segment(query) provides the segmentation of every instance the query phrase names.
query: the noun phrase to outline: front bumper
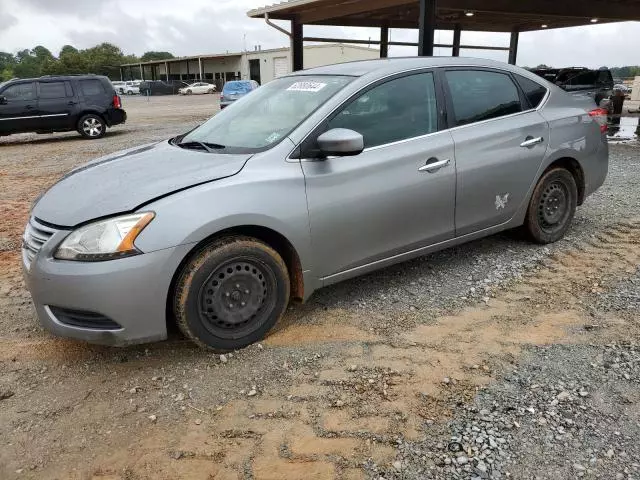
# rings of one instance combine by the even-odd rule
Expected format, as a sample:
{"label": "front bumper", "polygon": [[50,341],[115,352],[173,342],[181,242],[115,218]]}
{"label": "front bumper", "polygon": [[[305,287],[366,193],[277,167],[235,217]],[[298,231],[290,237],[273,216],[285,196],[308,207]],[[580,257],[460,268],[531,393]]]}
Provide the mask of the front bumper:
{"label": "front bumper", "polygon": [[[184,245],[126,258],[102,262],[85,262],[63,261],[53,259],[52,253],[69,231],[57,231],[31,260],[23,254],[23,267],[26,284],[31,294],[38,318],[43,327],[55,335],[106,345],[118,346],[162,340],[166,338],[167,299],[172,279],[183,258],[187,255],[193,245]],[[91,328],[68,324],[65,318],[55,315],[60,309],[97,314],[117,323],[117,327],[103,328]]]}

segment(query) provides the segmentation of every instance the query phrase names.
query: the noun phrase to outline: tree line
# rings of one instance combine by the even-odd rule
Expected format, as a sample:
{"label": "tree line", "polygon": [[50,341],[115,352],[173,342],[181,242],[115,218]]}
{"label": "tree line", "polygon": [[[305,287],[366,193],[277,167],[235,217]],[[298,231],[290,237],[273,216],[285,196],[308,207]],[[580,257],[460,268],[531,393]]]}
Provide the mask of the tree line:
{"label": "tree line", "polygon": [[133,55],[125,55],[118,46],[108,43],[102,43],[93,47],[80,50],[70,45],[66,45],[62,47],[57,57],[46,47],[39,45],[31,49],[25,49],[14,54],[6,52],[0,52],[0,82],[14,78],[31,78],[46,75],[84,74],[90,73],[104,75],[114,80],[120,80],[120,73],[119,66],[126,63],[131,63],[174,58],[174,55],[169,52],[148,51],[140,57]]}

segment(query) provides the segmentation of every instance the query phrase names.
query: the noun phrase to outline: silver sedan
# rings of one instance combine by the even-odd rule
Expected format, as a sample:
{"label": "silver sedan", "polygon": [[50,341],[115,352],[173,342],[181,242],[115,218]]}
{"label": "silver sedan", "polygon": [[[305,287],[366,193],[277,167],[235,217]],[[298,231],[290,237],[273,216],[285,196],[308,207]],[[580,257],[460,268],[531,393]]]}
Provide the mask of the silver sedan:
{"label": "silver sedan", "polygon": [[523,69],[491,61],[450,58],[407,58],[350,63],[307,70],[275,80],[247,95],[194,130],[169,140],[130,149],[96,160],[69,173],[42,196],[33,209],[24,237],[23,256],[25,276],[41,323],[54,334],[108,345],[121,345],[166,339],[168,322],[176,322],[184,334],[201,346],[221,350],[241,348],[264,337],[285,311],[290,299],[305,300],[318,288],[421,255],[512,228],[522,228],[535,243],[557,242],[569,229],[576,208],[604,182],[607,172],[606,113],[585,97],[575,97]]}

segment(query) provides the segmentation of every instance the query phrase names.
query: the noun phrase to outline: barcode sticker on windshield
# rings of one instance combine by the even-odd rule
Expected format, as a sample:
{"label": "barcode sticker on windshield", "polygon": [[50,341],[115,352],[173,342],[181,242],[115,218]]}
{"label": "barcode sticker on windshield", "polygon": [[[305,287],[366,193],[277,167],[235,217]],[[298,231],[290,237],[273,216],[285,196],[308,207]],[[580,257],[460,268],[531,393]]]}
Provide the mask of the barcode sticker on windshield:
{"label": "barcode sticker on windshield", "polygon": [[290,91],[309,92],[317,92],[323,89],[327,84],[325,83],[314,82],[308,81],[302,82],[295,82],[286,90]]}

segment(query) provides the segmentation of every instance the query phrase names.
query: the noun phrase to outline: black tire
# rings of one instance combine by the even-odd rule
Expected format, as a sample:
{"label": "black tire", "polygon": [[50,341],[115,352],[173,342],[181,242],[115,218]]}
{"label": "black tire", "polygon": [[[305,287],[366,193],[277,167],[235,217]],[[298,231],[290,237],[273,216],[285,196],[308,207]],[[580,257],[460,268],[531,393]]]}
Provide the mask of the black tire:
{"label": "black tire", "polygon": [[207,92],[208,94],[212,94],[214,93],[214,89],[209,89]]}
{"label": "black tire", "polygon": [[182,269],[177,280],[173,297],[173,309],[178,326],[184,335],[202,347],[218,351],[226,351],[242,348],[262,339],[283,315],[289,302],[290,282],[286,265],[278,253],[263,242],[249,237],[236,236],[218,239],[197,252]]}
{"label": "black tire", "polygon": [[90,113],[82,116],[78,122],[77,127],[78,132],[86,139],[97,139],[103,137],[106,132],[106,124],[103,118],[96,114]]}
{"label": "black tire", "polygon": [[187,95],[191,95],[192,94],[192,90],[187,90],[186,93]]}
{"label": "black tire", "polygon": [[578,196],[576,182],[572,174],[564,168],[552,168],[543,174],[535,188],[529,204],[524,226],[529,238],[537,243],[546,244],[555,242],[563,238],[570,226],[576,210]]}

